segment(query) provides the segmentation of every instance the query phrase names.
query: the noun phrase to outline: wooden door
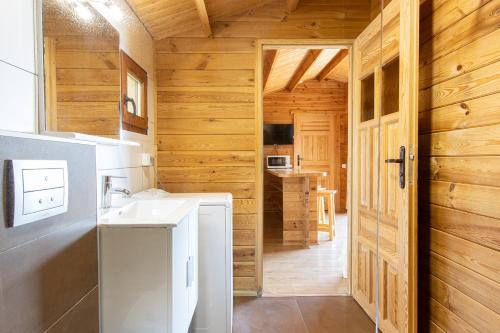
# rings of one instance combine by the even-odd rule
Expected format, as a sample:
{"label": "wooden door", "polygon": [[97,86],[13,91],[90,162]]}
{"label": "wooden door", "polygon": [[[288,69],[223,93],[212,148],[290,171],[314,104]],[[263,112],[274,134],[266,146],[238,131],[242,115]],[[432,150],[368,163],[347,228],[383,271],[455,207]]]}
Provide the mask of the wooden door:
{"label": "wooden door", "polygon": [[294,167],[299,167],[305,170],[313,170],[327,172],[328,176],[320,180],[322,186],[329,189],[337,189],[340,176],[336,179],[335,171],[336,159],[340,158],[334,154],[335,150],[334,148],[335,142],[334,134],[335,128],[339,126],[339,115],[330,113],[313,113],[302,112],[294,114]]}
{"label": "wooden door", "polygon": [[[383,11],[354,42],[353,101],[353,125],[352,258],[353,296],[371,317],[378,322],[379,329],[384,332],[416,332],[416,152],[417,115],[418,23],[418,1],[406,0],[392,0]],[[400,163],[393,163],[400,159],[400,149],[404,149],[404,181],[400,184]]]}

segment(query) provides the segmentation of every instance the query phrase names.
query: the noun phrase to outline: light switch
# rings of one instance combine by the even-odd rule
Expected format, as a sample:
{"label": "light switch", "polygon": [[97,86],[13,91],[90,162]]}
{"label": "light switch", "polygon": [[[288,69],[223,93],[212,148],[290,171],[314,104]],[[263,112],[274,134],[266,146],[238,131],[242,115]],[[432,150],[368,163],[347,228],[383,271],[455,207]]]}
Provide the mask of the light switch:
{"label": "light switch", "polygon": [[9,223],[10,226],[17,226],[41,220],[46,218],[64,213],[68,210],[68,176],[67,161],[55,160],[10,160],[7,165],[7,186],[8,190],[7,207]]}

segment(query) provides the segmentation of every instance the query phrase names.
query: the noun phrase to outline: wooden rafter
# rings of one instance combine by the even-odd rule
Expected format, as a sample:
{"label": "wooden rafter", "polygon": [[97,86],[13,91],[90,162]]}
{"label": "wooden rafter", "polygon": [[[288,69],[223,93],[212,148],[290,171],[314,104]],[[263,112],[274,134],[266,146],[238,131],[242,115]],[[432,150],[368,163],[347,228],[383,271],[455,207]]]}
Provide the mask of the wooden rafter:
{"label": "wooden rafter", "polygon": [[279,50],[268,50],[266,56],[264,60],[263,77],[263,92],[264,90],[265,92],[268,81],[269,77],[270,78],[272,70],[277,58],[278,58]]}
{"label": "wooden rafter", "polygon": [[297,6],[298,6],[299,0],[286,0],[287,12],[290,13],[291,13],[296,10]]}
{"label": "wooden rafter", "polygon": [[323,80],[330,75],[330,74],[335,68],[348,54],[348,50],[344,49],[341,49],[332,59],[320,72],[317,76],[316,78],[319,82]]}
{"label": "wooden rafter", "polygon": [[195,0],[195,4],[202,24],[202,28],[205,35],[208,37],[212,36],[212,32],[209,19],[208,14],[206,7],[205,0]]}
{"label": "wooden rafter", "polygon": [[288,84],[287,88],[289,91],[293,91],[301,81],[305,74],[308,70],[314,63],[323,51],[320,49],[311,49],[307,54],[303,61],[292,77],[289,83]]}

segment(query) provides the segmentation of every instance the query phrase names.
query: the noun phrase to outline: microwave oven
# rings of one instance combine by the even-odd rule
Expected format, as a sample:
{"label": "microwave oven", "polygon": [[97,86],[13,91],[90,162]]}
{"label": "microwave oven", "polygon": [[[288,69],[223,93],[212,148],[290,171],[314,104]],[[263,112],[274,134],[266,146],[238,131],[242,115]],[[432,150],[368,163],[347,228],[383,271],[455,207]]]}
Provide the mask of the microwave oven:
{"label": "microwave oven", "polygon": [[292,168],[292,166],[290,160],[290,156],[286,155],[270,155],[266,157],[267,163],[267,168],[270,169],[287,169]]}

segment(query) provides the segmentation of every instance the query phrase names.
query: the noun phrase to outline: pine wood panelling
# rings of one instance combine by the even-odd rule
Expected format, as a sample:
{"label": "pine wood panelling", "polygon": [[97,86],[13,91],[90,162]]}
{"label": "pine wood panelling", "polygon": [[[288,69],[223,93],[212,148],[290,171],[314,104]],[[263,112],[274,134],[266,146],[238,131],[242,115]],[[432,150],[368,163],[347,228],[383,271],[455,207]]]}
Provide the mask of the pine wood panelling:
{"label": "pine wood panelling", "polygon": [[170,119],[164,122],[158,123],[157,130],[159,135],[190,134],[255,134],[255,127],[253,119],[220,119],[208,118],[206,119]]}
{"label": "pine wood panelling", "polygon": [[496,42],[500,39],[500,30],[496,30],[483,38],[474,41],[465,48],[454,51],[433,62],[426,65],[421,69],[420,88],[423,89],[462,74],[467,73],[496,61],[499,57],[500,51],[496,46]]}
{"label": "pine wood panelling", "polygon": [[[457,317],[463,318],[472,325],[465,324],[461,327],[472,326],[474,330],[481,332],[487,332],[494,333],[499,326],[500,328],[500,315],[484,306],[456,289],[448,285],[439,279],[432,276],[430,286],[430,293],[434,300],[449,310],[449,312],[453,312],[457,313]],[[448,325],[450,319],[443,318],[443,322],[446,321],[447,323],[444,327],[446,330],[455,332]]]}
{"label": "pine wood panelling", "polygon": [[500,65],[498,61],[490,65],[483,67],[465,75],[460,76],[438,84],[431,87],[425,90],[421,91],[420,96],[421,105],[419,106],[421,111],[465,101],[475,98],[499,92],[500,88],[496,83],[500,78]]}
{"label": "pine wood panelling", "polygon": [[498,309],[500,309],[500,291],[497,283],[457,263],[435,253],[430,253],[430,265],[431,275],[436,277],[492,310],[498,313]]}
{"label": "pine wood panelling", "polygon": [[252,167],[206,167],[202,166],[196,167],[172,167],[162,167],[158,168],[160,181],[164,183],[171,182],[228,182],[230,183],[251,182],[255,180],[255,169]]}
{"label": "pine wood panelling", "polygon": [[227,118],[232,119],[239,118],[248,119],[254,116],[254,105],[251,103],[196,103],[189,104],[183,103],[178,104],[174,103],[168,104],[161,104],[157,111],[158,118],[173,118],[184,119],[191,118],[195,119],[200,118]]}
{"label": "pine wood panelling", "polygon": [[[220,53],[229,54],[254,54],[255,46],[255,42],[254,38],[216,38],[212,39],[200,38],[169,38],[157,41],[155,45],[158,55],[161,59],[162,54],[167,54],[188,53],[195,54],[202,57],[206,54]],[[239,69],[244,68],[245,66],[238,68]]]}
{"label": "pine wood panelling", "polygon": [[500,124],[481,127],[468,128],[422,135],[420,140],[423,147],[422,153],[426,155],[450,156],[477,155],[496,155],[500,154],[500,143],[498,139],[500,132]]}
{"label": "pine wood panelling", "polygon": [[254,91],[253,87],[214,87],[210,86],[194,87],[163,87],[159,86],[158,89],[157,99],[159,104],[166,103],[208,103],[231,102],[238,103],[243,102],[254,103]]}
{"label": "pine wood panelling", "polygon": [[167,191],[182,193],[192,193],[215,192],[230,192],[236,198],[255,198],[255,183],[242,183],[214,182],[195,182],[191,183],[187,182],[179,182],[177,183],[165,183]]}
{"label": "pine wood panelling", "polygon": [[420,182],[419,213],[422,255],[421,262],[428,264],[428,269],[421,271],[420,278],[424,283],[428,281],[429,294],[422,303],[426,304],[419,315],[422,320],[430,320],[430,329],[438,328],[448,332],[496,332],[500,324],[500,215],[498,211],[498,198],[500,194],[500,148],[499,144],[500,130],[499,102],[500,70],[500,52],[498,48],[500,16],[500,0],[482,0],[460,1],[446,0],[428,1],[421,6],[426,13],[421,21],[420,82],[420,148]]}
{"label": "pine wood panelling", "polygon": [[491,186],[500,186],[500,157],[496,156],[476,156],[472,157],[432,157],[421,165],[423,180],[426,179],[445,181],[456,183],[464,183]]}
{"label": "pine wood panelling", "polygon": [[419,129],[420,133],[425,134],[432,132],[448,131],[453,130],[491,125],[500,123],[500,114],[496,111],[500,109],[500,93],[489,95],[462,102],[457,103],[442,107],[424,111],[419,113]]}
{"label": "pine wood panelling", "polygon": [[[250,233],[243,235],[235,233],[235,254],[241,246],[245,246],[245,251],[255,249],[256,256],[234,256],[238,273],[234,280],[234,289],[255,293],[258,286],[258,250],[256,241],[250,245],[236,245],[245,237],[256,237],[257,223],[256,163],[261,160],[242,152],[255,152],[257,135],[255,121],[255,39],[260,38],[298,38],[302,37],[353,38],[367,25],[369,18],[369,0],[356,0],[343,3],[314,0],[302,0],[293,14],[287,15],[284,1],[224,1],[214,6],[214,0],[205,0],[214,38],[190,38],[201,30],[185,33],[183,37],[175,37],[156,41],[158,88],[157,98],[158,108],[158,149],[159,179],[169,191],[196,192],[228,191],[233,193],[238,214],[234,216],[235,231],[243,228]],[[337,104],[328,105],[328,99],[323,99],[321,108],[340,110],[346,106]],[[207,152],[216,151],[212,156],[204,155],[196,156],[196,152]],[[253,157],[254,166],[246,166]],[[245,263],[245,270],[241,268],[241,263]],[[303,103],[311,102],[306,99]]]}
{"label": "pine wood panelling", "polygon": [[157,69],[161,70],[165,69],[178,70],[236,70],[253,69],[255,65],[255,55],[251,53],[245,54],[221,53],[194,54],[184,53],[173,54],[159,53],[157,57]]}
{"label": "pine wood panelling", "polygon": [[420,39],[421,43],[426,41],[438,34],[454,23],[461,20],[469,14],[492,0],[478,0],[456,1],[444,1],[440,0],[438,1],[431,1],[426,5],[434,7],[434,10],[421,21],[422,28],[420,32]]}
{"label": "pine wood panelling", "polygon": [[[158,147],[160,151],[208,151],[219,150],[217,151],[226,150],[230,151],[239,150],[246,150],[253,151],[255,147],[254,143],[255,139],[255,135],[212,135],[208,134],[206,135],[158,135]],[[161,120],[163,123],[169,120]]]}
{"label": "pine wood panelling", "polygon": [[172,151],[168,152],[159,152],[158,156],[159,160],[158,166],[201,166],[199,165],[208,166],[254,166],[255,162],[255,153],[252,151]]}
{"label": "pine wood panelling", "polygon": [[469,333],[478,333],[478,331],[476,330],[459,317],[438,302],[433,299],[431,299],[430,307],[432,312],[431,319],[440,327],[445,328],[446,332]]}
{"label": "pine wood panelling", "polygon": [[426,207],[420,210],[421,219],[426,227],[430,227],[461,238],[466,239],[478,244],[500,251],[500,224],[498,219],[482,216],[476,214],[432,204],[428,204],[422,199],[422,206]]}
{"label": "pine wood panelling", "polygon": [[203,86],[253,86],[254,77],[253,70],[175,70],[158,70],[158,84],[168,86],[194,87]]}
{"label": "pine wood panelling", "polygon": [[[442,32],[438,34],[420,47],[420,63],[425,64],[429,63],[449,53],[462,48],[477,39],[481,38],[490,33],[498,29],[498,25],[500,18],[500,4],[496,1],[490,1],[489,3],[474,11],[459,21],[442,28]],[[422,22],[421,29],[423,29],[430,24],[435,25],[442,21],[446,12],[441,12],[441,15],[434,17],[431,22]],[[447,0],[446,2],[457,2],[455,1]]]}
{"label": "pine wood panelling", "polygon": [[498,283],[500,282],[500,252],[483,246],[437,230],[431,229],[430,232],[430,250],[472,270]]}

